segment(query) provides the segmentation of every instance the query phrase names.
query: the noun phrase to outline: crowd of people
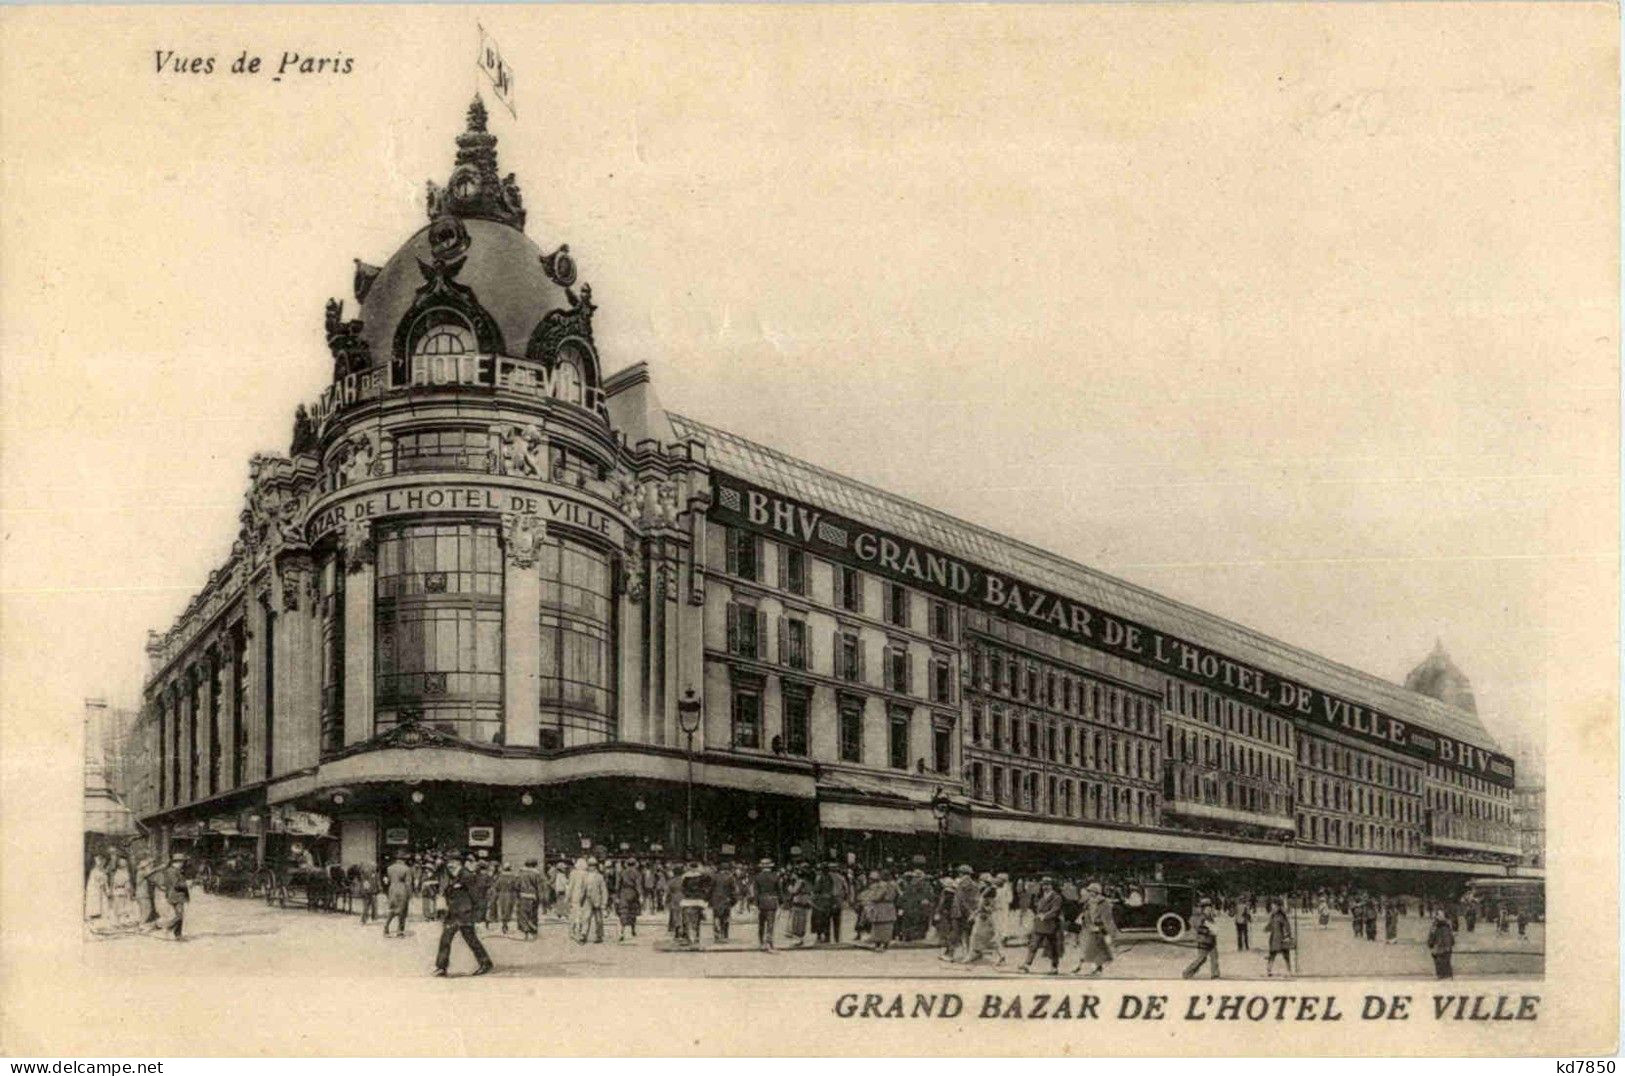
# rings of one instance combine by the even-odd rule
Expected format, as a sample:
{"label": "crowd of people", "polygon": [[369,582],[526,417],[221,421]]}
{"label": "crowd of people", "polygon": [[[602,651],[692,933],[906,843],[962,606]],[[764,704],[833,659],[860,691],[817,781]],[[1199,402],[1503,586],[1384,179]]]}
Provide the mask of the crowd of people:
{"label": "crowd of people", "polygon": [[151,856],[137,857],[132,865],[130,854],[114,851],[95,854],[86,878],[84,917],[87,927],[94,936],[126,933],[152,933],[179,941],[184,940],[185,912],[190,899],[190,887],[184,870],[185,855],[175,854],[167,863]]}
{"label": "crowd of people", "polygon": [[[958,964],[1007,964],[1007,946],[1026,950],[1017,970],[1078,974],[1100,975],[1119,953],[1118,907],[1136,904],[1151,878],[1123,873],[1021,875],[975,870],[967,863],[939,876],[890,864],[865,870],[850,857],[816,861],[793,850],[790,862],[724,863],[591,856],[516,863],[456,852],[407,854],[403,849],[379,864],[319,867],[306,851],[305,868],[328,871],[345,910],[359,911],[362,925],[382,921],[383,936],[403,938],[414,903],[421,919],[443,925],[435,970],[444,975],[453,941],[462,936],[484,975],[493,965],[475,927],[535,942],[545,919],[563,920],[575,944],[603,944],[611,922],[616,943],[637,938],[640,916],[665,913],[665,931],[674,950],[703,947],[708,922],[711,944],[731,941],[736,917],[755,918],[755,942],[761,950],[852,944],[883,954],[899,943],[939,947],[941,960]],[[1347,917],[1356,938],[1394,944],[1411,903],[1403,898],[1342,889],[1274,894],[1211,892],[1198,896],[1182,943],[1196,950],[1183,975],[1221,977],[1218,934],[1229,919],[1238,953],[1253,951],[1253,925],[1259,923],[1266,975],[1293,974],[1297,942],[1292,911],[1301,911],[1326,930],[1334,912]],[[93,932],[144,931],[182,938],[189,891],[182,854],[165,863],[114,853],[96,855],[86,883],[86,920]],[[1459,902],[1421,900],[1420,912],[1431,917],[1426,943],[1440,978],[1449,977],[1456,934],[1485,918],[1505,934],[1516,921],[1520,938],[1526,937],[1527,914],[1509,902],[1484,910],[1472,895]]]}

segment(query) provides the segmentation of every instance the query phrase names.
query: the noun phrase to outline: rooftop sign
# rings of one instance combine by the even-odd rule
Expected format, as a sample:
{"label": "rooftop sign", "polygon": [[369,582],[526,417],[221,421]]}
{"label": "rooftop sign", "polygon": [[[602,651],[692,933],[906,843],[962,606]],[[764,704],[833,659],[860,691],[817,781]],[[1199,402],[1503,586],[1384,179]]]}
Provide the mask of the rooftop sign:
{"label": "rooftop sign", "polygon": [[713,519],[794,543],[825,557],[1082,644],[1295,721],[1300,726],[1328,728],[1510,789],[1514,784],[1514,763],[1508,756],[1417,726],[1367,705],[1334,695],[1091,605],[1055,593],[1035,583],[994,571],[730,476],[713,473]]}

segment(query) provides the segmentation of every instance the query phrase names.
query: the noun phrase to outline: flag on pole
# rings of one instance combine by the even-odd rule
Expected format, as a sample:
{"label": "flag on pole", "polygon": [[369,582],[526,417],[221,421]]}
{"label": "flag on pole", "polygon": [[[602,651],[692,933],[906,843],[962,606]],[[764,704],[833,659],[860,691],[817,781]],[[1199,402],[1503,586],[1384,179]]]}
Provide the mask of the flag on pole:
{"label": "flag on pole", "polygon": [[479,54],[476,63],[491,83],[494,93],[516,120],[516,114],[513,100],[514,79],[512,70],[503,59],[495,41],[477,24],[480,36]]}

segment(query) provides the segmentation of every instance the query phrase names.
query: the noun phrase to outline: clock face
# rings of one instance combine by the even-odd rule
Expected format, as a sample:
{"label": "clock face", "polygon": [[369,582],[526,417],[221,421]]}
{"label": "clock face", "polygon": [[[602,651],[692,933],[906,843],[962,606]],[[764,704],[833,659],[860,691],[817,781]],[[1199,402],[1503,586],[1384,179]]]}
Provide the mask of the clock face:
{"label": "clock face", "polygon": [[475,197],[479,191],[479,184],[476,177],[465,173],[455,179],[452,185],[452,192],[457,199],[466,201]]}

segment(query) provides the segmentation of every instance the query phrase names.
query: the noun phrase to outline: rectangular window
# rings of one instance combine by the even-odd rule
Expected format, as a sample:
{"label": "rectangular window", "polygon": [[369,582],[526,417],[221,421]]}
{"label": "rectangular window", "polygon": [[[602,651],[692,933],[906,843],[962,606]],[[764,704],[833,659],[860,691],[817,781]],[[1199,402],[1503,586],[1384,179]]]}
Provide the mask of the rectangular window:
{"label": "rectangular window", "polygon": [[806,552],[800,548],[784,545],[779,547],[779,560],[780,588],[798,595],[805,595],[807,591],[808,576],[807,567],[808,558]]}
{"label": "rectangular window", "polygon": [[943,602],[938,601],[931,604],[931,633],[937,640],[952,641],[955,637],[953,610],[949,605]]}
{"label": "rectangular window", "polygon": [[910,625],[910,612],[909,591],[904,585],[889,582],[886,586],[885,614],[887,622],[894,625],[905,627]]}
{"label": "rectangular window", "polygon": [[862,761],[862,739],[863,707],[860,701],[847,699],[841,701],[839,712],[839,753],[842,761],[858,763]]}
{"label": "rectangular window", "polygon": [[1005,800],[1005,778],[1003,766],[992,766],[992,799],[997,804],[1003,804]]}
{"label": "rectangular window", "polygon": [[933,768],[936,773],[945,775],[950,773],[952,748],[951,740],[952,732],[952,722],[938,719],[933,726]]}
{"label": "rectangular window", "polygon": [[760,579],[760,567],[762,559],[762,538],[737,528],[726,528],[726,569],[729,574],[755,582]]}
{"label": "rectangular window", "polygon": [[858,632],[852,631],[836,631],[834,638],[834,674],[837,678],[859,683],[863,678],[863,650]]}
{"label": "rectangular window", "polygon": [[863,577],[861,572],[849,567],[837,566],[838,604],[845,610],[858,613],[863,612]]}
{"label": "rectangular window", "polygon": [[911,690],[911,670],[907,644],[893,643],[887,646],[885,655],[886,685],[889,690],[908,694]]}
{"label": "rectangular window", "polygon": [[765,637],[765,612],[745,603],[730,603],[727,607],[727,648],[730,653],[757,660],[763,657]]}
{"label": "rectangular window", "polygon": [[1050,761],[1059,761],[1058,730],[1055,726],[1050,726],[1047,731],[1047,736],[1048,756]]}
{"label": "rectangular window", "polygon": [[972,796],[977,799],[983,799],[986,793],[985,776],[985,768],[982,762],[975,762],[972,767]]}
{"label": "rectangular window", "polygon": [[1034,758],[1040,757],[1042,750],[1038,724],[1034,721],[1030,721],[1027,725],[1027,738],[1026,742],[1027,754]]}
{"label": "rectangular window", "polygon": [[910,749],[909,742],[910,711],[902,707],[892,707],[889,712],[888,761],[891,768],[903,770],[908,769]]}
{"label": "rectangular window", "polygon": [[787,689],[782,693],[783,705],[784,747],[787,754],[804,758],[809,752],[809,697],[805,692]]}
{"label": "rectangular window", "polygon": [[945,655],[933,655],[932,664],[932,701],[947,703],[953,701],[953,680],[951,659]]}
{"label": "rectangular window", "polygon": [[985,714],[982,706],[978,704],[973,706],[971,711],[972,719],[972,731],[971,742],[978,745],[983,742]]}
{"label": "rectangular window", "polygon": [[732,714],[733,732],[733,743],[735,747],[751,749],[761,749],[761,696],[753,690],[736,690],[733,696]]}
{"label": "rectangular window", "polygon": [[793,669],[804,670],[809,669],[808,638],[808,627],[806,621],[795,617],[782,617],[779,622],[780,656],[780,663]]}

